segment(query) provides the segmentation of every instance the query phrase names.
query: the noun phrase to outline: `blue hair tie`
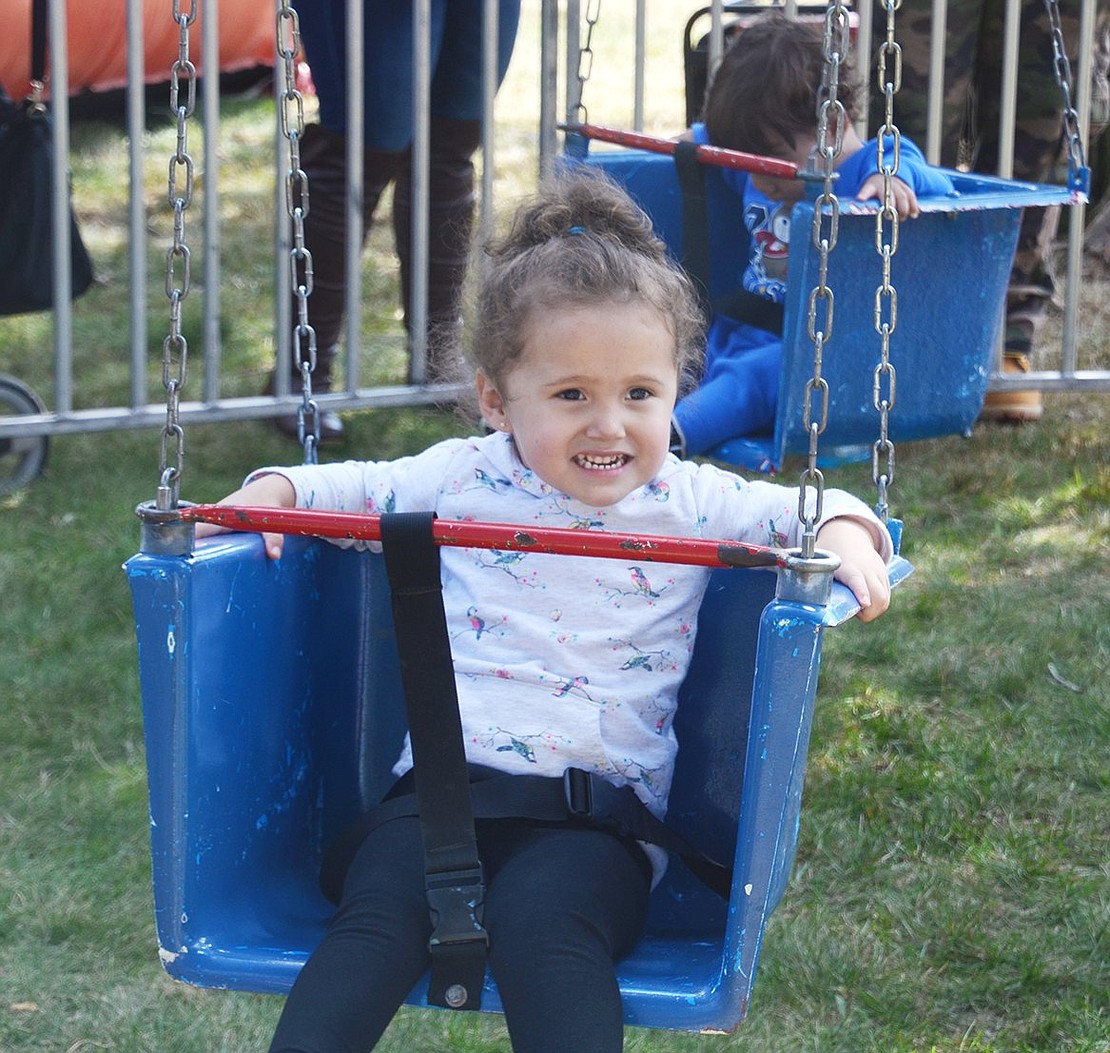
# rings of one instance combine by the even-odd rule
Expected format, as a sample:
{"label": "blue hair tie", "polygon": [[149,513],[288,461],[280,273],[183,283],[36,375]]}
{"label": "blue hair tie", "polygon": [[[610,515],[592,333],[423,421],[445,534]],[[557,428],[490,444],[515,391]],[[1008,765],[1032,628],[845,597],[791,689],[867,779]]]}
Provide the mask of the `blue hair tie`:
{"label": "blue hair tie", "polygon": [[578,225],[568,227],[568,235],[581,235],[586,233],[587,231],[585,227]]}

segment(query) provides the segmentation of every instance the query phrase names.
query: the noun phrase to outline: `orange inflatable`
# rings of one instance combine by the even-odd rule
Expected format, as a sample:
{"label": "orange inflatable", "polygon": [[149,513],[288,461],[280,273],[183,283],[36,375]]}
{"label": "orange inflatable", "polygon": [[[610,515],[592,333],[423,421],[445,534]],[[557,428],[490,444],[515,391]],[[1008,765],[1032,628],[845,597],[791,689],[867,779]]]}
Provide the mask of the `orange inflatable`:
{"label": "orange inflatable", "polygon": [[[122,88],[126,82],[126,8],[124,0],[68,1],[67,8],[69,94]],[[225,73],[275,64],[275,3],[271,0],[219,0],[219,70]],[[0,0],[0,81],[12,98],[23,98],[29,91],[31,0]],[[149,83],[168,82],[172,65],[178,58],[179,34],[171,0],[142,0],[145,81]],[[201,13],[190,27],[190,60],[202,75]],[[189,0],[181,0],[179,7],[184,14],[192,11]]]}

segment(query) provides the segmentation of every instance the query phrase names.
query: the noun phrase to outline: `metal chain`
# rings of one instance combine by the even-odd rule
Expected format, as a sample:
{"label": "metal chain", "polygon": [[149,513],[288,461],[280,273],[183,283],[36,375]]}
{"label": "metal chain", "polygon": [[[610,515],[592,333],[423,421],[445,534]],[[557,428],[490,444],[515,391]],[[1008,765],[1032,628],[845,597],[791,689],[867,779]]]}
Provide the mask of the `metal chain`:
{"label": "metal chain", "polygon": [[297,408],[297,436],[303,447],[305,464],[316,464],[320,437],[320,411],[312,395],[312,377],[317,364],[316,332],[308,321],[308,299],[313,289],[313,263],[311,253],[305,245],[304,224],[310,210],[308,177],[300,162],[300,143],[305,129],[303,96],[296,87],[296,57],[300,50],[299,17],[287,0],[280,0],[276,18],[276,50],[282,65],[284,88],[279,98],[281,130],[289,149],[289,165],[285,178],[286,208],[292,224],[292,242],[289,261],[289,281],[296,303],[296,318],[292,336],[293,363],[302,376],[302,402]]}
{"label": "metal chain", "polygon": [[[878,167],[883,177],[882,205],[876,216],[876,250],[881,259],[882,282],[875,294],[874,324],[881,343],[880,360],[873,375],[873,403],[879,414],[879,436],[873,446],[872,461],[872,478],[876,488],[876,513],[885,524],[889,517],[888,489],[894,478],[895,448],[889,437],[889,417],[896,400],[896,372],[890,360],[890,341],[897,324],[897,292],[891,280],[891,263],[898,246],[899,218],[894,204],[893,181],[899,169],[901,137],[894,120],[894,96],[900,90],[902,71],[902,51],[895,39],[895,14],[902,0],[883,0],[887,16],[886,38],[879,50],[879,85],[885,100],[884,123],[877,131],[876,146]],[[892,144],[890,164],[886,159],[886,144],[888,137]]]}
{"label": "metal chain", "polygon": [[601,0],[588,0],[585,16],[585,38],[579,49],[578,68],[576,74],[578,84],[577,101],[570,109],[573,123],[582,124],[588,123],[588,113],[583,101],[585,86],[591,75],[594,55],[592,47],[592,35],[600,14]]}
{"label": "metal chain", "polygon": [[[817,135],[815,153],[824,180],[822,192],[815,201],[812,225],[812,239],[819,255],[818,279],[808,298],[808,335],[813,344],[813,375],[806,383],[803,402],[803,416],[809,439],[808,463],[800,478],[798,513],[803,526],[801,543],[802,555],[807,558],[813,555],[816,543],[816,526],[823,512],[824,476],[817,466],[819,438],[828,425],[829,385],[822,375],[824,349],[832,334],[834,317],[834,295],[827,282],[829,257],[838,240],[840,212],[839,201],[833,190],[836,158],[841,154],[847,117],[843,103],[838,98],[841,66],[847,57],[849,42],[849,9],[839,0],[831,0],[825,16],[823,40],[825,65],[817,102]],[[807,506],[810,486],[816,493],[812,513]]]}
{"label": "metal chain", "polygon": [[[169,163],[168,199],[174,215],[172,244],[167,252],[165,270],[165,291],[170,304],[170,330],[163,343],[162,382],[166,392],[166,421],[161,432],[160,451],[160,477],[156,501],[158,510],[176,509],[178,505],[181,479],[184,469],[184,433],[179,420],[180,399],[187,377],[188,345],[182,330],[182,305],[189,292],[191,275],[191,254],[186,240],[185,214],[192,202],[194,179],[194,162],[187,149],[188,121],[195,111],[197,78],[196,68],[189,58],[189,31],[196,19],[200,0],[191,0],[190,11],[182,11],[181,0],[173,0],[173,18],[178,28],[178,56],[170,71],[170,109],[177,122],[176,150]],[[175,459],[171,465],[169,453],[172,442]],[[181,97],[183,82],[186,90],[184,102]],[[176,272],[179,261],[181,266],[180,281]],[[183,175],[183,187],[179,182]]]}
{"label": "metal chain", "polygon": [[1070,187],[1079,179],[1086,181],[1086,176],[1081,174],[1086,167],[1085,154],[1078,113],[1072,103],[1071,80],[1071,67],[1066,51],[1058,0],[1044,0],[1051,27],[1053,50],[1053,63],[1056,82],[1061,91],[1064,134],[1069,160],[1068,173]]}

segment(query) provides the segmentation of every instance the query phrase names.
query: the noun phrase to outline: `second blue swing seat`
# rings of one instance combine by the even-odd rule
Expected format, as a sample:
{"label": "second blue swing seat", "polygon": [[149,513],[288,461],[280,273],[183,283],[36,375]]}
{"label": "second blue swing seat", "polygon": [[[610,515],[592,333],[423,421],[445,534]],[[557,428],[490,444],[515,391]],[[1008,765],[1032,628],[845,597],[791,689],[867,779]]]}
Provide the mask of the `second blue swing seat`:
{"label": "second blue swing seat", "polygon": [[[286,992],[323,933],[332,909],[316,885],[324,846],[355,816],[378,801],[389,785],[406,724],[383,557],[292,536],[280,561],[266,559],[259,536],[240,534],[206,540],[188,555],[165,554],[158,546],[127,561],[137,628],[149,790],[155,914],[161,958],[170,976],[196,985],[275,993]],[[827,605],[777,599],[774,571],[715,570],[701,610],[695,655],[681,694],[676,727],[680,747],[668,820],[711,857],[735,860],[734,882],[728,904],[707,890],[676,860],[654,892],[647,934],[618,970],[628,1024],[693,1031],[733,1029],[746,1015],[765,926],[783,892],[793,863],[823,631],[854,614],[854,599],[839,585]],[[482,1009],[499,1011],[497,988],[487,979]],[[426,981],[412,991],[411,1004],[426,1005]],[[910,570],[897,556],[890,570],[894,582]]]}
{"label": "second blue swing seat", "polygon": [[[958,195],[920,198],[922,216],[900,223],[897,249],[892,258],[891,282],[897,293],[897,312],[889,349],[896,374],[896,405],[890,417],[890,439],[896,442],[971,432],[982,406],[996,349],[1023,207],[1073,203],[1076,190],[947,170]],[[874,400],[874,377],[882,349],[876,326],[876,293],[882,283],[881,258],[877,249],[875,206],[865,211],[855,201],[842,203],[837,243],[830,254],[827,283],[835,300],[832,332],[821,371],[829,386],[828,424],[820,442],[823,462],[869,459],[879,426]],[[708,454],[718,460],[754,471],[777,472],[788,455],[806,453],[809,442],[804,413],[805,388],[813,373],[813,342],[809,334],[809,300],[818,282],[820,259],[811,234],[815,201],[811,198],[797,203],[792,212],[779,399],[773,433],[736,436]],[[593,165],[621,183],[652,219],[654,227],[676,260],[683,261],[686,246],[683,196],[673,157],[637,149],[587,149],[580,137],[570,136],[562,163]],[[711,300],[735,290],[750,249],[738,199],[722,180],[719,168],[705,165],[708,224],[708,293]]]}

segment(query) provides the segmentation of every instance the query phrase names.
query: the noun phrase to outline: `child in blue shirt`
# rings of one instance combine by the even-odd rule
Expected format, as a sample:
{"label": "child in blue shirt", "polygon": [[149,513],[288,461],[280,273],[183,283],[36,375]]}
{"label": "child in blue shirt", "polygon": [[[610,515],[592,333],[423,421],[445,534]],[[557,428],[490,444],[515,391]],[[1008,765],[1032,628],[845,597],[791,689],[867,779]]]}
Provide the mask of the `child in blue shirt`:
{"label": "child in blue shirt", "polygon": [[[825,63],[821,37],[813,26],[775,14],[746,27],[726,53],[708,93],[704,124],[696,124],[691,131],[697,142],[788,160],[804,169],[817,143],[817,99]],[[774,423],[782,352],[781,332],[766,329],[755,311],[750,320],[731,316],[717,307],[708,330],[704,374],[698,387],[676,405],[674,425],[679,453],[689,456],[705,453],[736,436],[771,432]],[[749,257],[738,283],[745,291],[778,304],[785,298],[792,206],[804,196],[803,180],[720,169],[726,185],[737,194],[750,241]],[[837,94],[847,113],[834,189],[839,198],[882,199],[884,191],[876,140],[862,141],[854,129],[855,82],[842,67]],[[919,215],[917,196],[953,194],[952,182],[943,172],[928,165],[918,147],[904,137],[900,141],[898,173],[892,180],[893,206],[902,220]],[[893,164],[893,138],[887,137],[885,164]]]}

